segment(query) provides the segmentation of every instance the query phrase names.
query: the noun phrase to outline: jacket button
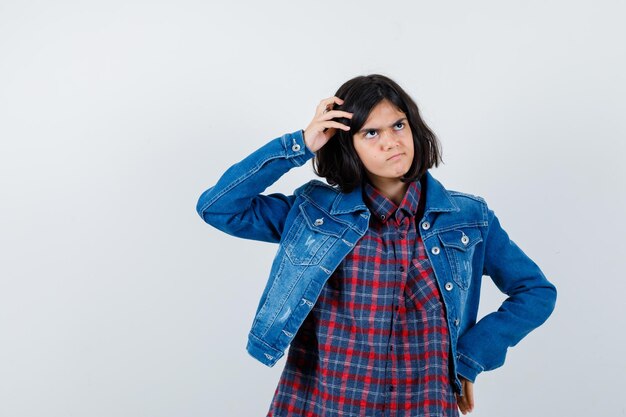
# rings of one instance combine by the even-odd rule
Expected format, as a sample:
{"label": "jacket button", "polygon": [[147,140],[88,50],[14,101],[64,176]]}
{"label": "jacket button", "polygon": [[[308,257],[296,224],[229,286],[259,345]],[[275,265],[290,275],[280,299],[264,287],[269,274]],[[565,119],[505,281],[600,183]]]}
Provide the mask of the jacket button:
{"label": "jacket button", "polygon": [[314,225],[317,226],[319,226],[323,224],[324,222],[323,218],[319,218],[314,221]]}
{"label": "jacket button", "polygon": [[448,291],[451,291],[453,288],[453,284],[451,282],[447,282],[445,285],[445,289]]}
{"label": "jacket button", "polygon": [[292,147],[292,149],[294,152],[298,152],[301,148],[299,144],[295,143],[294,143]]}
{"label": "jacket button", "polygon": [[440,252],[440,248],[435,246],[435,247],[432,248],[431,251],[434,255],[438,255]]}
{"label": "jacket button", "polygon": [[461,242],[465,245],[467,245],[469,243],[469,239],[468,236],[464,235],[463,235],[461,239]]}
{"label": "jacket button", "polygon": [[422,224],[422,229],[424,230],[428,230],[430,227],[430,223],[428,221],[424,221]]}
{"label": "jacket button", "polygon": [[460,325],[460,321],[458,318],[454,320],[454,325],[458,327]]}

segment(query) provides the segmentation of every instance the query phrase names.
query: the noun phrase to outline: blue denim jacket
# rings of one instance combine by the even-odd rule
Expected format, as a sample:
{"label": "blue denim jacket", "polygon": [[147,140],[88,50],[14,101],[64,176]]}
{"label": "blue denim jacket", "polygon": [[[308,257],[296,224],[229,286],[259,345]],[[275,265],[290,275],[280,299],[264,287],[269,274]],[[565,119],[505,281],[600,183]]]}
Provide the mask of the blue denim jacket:
{"label": "blue denim jacket", "polygon": [[[293,195],[261,194],[291,168],[302,165],[315,155],[304,144],[301,130],[273,140],[227,170],[214,186],[205,191],[199,198],[196,210],[206,222],[227,233],[238,237],[280,243],[250,331],[247,349],[252,356],[268,366],[273,366],[281,357],[316,301],[326,281],[368,229],[370,213],[363,201],[361,187],[348,194],[315,179],[295,190]],[[510,239],[482,198],[468,194],[447,190],[427,171],[425,181],[425,210],[418,227],[433,268],[445,305],[451,343],[452,371],[473,381],[480,372],[497,368],[503,364],[508,347],[515,345],[527,334],[546,320],[554,307],[557,292],[536,264]],[[476,322],[482,276],[489,275],[499,289],[508,296],[499,309]],[[456,390],[461,388],[458,376],[455,380]]]}

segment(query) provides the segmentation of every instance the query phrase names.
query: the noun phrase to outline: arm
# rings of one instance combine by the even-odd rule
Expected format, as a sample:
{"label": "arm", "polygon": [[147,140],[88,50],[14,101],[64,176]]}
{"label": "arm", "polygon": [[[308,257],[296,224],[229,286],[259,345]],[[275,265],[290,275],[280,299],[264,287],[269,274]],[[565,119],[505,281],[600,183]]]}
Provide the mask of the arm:
{"label": "arm", "polygon": [[483,273],[490,276],[498,288],[508,296],[497,311],[487,315],[459,337],[457,348],[458,354],[458,373],[473,383],[478,373],[496,368],[503,364],[508,347],[514,346],[531,331],[543,323],[553,311],[556,299],[556,289],[546,278],[539,268],[509,237],[503,229],[493,211],[489,209],[489,225],[485,240],[484,267]]}
{"label": "arm", "polygon": [[227,170],[214,186],[202,193],[195,208],[205,222],[229,234],[239,237],[271,242],[279,242],[287,215],[295,200],[295,196],[287,196],[278,193],[267,195],[261,195],[265,190],[293,167],[300,166],[313,157],[315,152],[329,140],[338,128],[349,130],[349,126],[333,121],[333,117],[351,117],[350,113],[339,111],[327,111],[330,105],[343,102],[335,96],[321,101],[317,108],[315,116],[305,132],[299,131],[276,138]]}
{"label": "arm", "polygon": [[271,141],[226,171],[214,186],[202,193],[197,204],[197,212],[205,222],[229,234],[239,237],[272,242],[279,242],[285,219],[296,197],[279,194],[264,195],[260,194],[292,168],[302,165],[314,155],[304,144],[302,130],[290,134],[286,134]]}

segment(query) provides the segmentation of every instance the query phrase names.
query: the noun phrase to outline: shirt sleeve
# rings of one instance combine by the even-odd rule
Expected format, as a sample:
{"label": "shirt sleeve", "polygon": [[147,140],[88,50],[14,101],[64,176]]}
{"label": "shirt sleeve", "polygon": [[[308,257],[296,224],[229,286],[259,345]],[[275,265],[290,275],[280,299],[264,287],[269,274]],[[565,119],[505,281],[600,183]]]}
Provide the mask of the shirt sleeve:
{"label": "shirt sleeve", "polygon": [[205,222],[231,235],[243,238],[272,242],[279,242],[287,216],[296,198],[278,193],[266,195],[260,194],[292,168],[302,165],[315,155],[305,146],[303,132],[300,130],[274,139],[228,169],[215,184],[200,195],[196,207],[197,212]]}
{"label": "shirt sleeve", "polygon": [[473,382],[480,372],[494,369],[503,365],[508,347],[514,346],[531,331],[545,322],[554,309],[556,298],[556,288],[546,278],[540,269],[509,237],[492,210],[489,210],[489,223],[485,246],[483,275],[489,275],[497,287],[508,296],[497,311],[485,316],[460,336],[457,345],[458,373]]}

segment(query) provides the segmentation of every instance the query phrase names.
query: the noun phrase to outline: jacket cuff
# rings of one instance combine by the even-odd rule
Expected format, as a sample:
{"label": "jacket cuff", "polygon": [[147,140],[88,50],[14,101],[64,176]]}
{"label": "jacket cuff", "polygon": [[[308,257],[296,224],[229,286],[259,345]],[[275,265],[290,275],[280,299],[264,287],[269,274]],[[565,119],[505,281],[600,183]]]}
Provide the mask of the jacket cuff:
{"label": "jacket cuff", "polygon": [[457,374],[474,383],[476,378],[478,374],[484,371],[484,367],[483,367],[478,363],[470,358],[458,352],[457,359],[457,366],[456,368]]}
{"label": "jacket cuff", "polygon": [[304,133],[302,129],[294,132],[286,134],[282,136],[283,146],[286,152],[286,156],[291,159],[295,166],[301,166],[316,155],[306,146],[304,139]]}

